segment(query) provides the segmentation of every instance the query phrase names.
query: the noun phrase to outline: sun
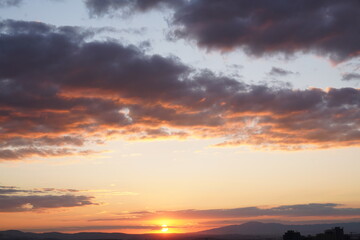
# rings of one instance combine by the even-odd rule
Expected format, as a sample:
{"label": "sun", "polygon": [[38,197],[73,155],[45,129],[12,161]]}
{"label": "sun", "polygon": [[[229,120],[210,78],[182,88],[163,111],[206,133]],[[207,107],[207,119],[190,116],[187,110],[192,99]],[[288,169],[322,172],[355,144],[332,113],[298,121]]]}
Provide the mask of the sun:
{"label": "sun", "polygon": [[167,225],[163,224],[165,225],[160,226],[162,227],[161,232],[165,233],[168,232],[169,229]]}

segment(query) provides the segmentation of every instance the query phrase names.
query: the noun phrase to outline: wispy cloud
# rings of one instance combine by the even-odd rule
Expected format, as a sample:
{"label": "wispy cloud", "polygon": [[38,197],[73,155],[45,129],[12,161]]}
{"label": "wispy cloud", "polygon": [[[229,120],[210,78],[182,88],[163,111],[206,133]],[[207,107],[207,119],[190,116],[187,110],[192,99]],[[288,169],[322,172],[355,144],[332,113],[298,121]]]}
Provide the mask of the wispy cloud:
{"label": "wispy cloud", "polygon": [[137,0],[127,1],[129,0],[121,1],[114,1],[92,0],[84,0],[85,3],[89,10],[90,16],[95,17],[100,17],[106,15],[120,15],[115,12],[119,11],[127,15],[133,14],[133,13],[138,11],[143,12],[156,8],[160,8],[167,7],[174,8],[183,5],[185,1],[181,0]]}
{"label": "wispy cloud", "polygon": [[37,211],[46,209],[63,208],[75,207],[91,205],[98,205],[92,201],[94,197],[90,196],[78,195],[73,194],[79,192],[78,190],[72,189],[39,188],[37,189],[21,189],[16,187],[10,186],[0,186],[0,212],[16,212]]}
{"label": "wispy cloud", "polygon": [[40,148],[27,148],[23,147],[19,149],[10,149],[0,150],[0,159],[5,160],[16,160],[33,157],[35,156],[38,157],[47,157],[45,158],[54,157],[62,157],[78,155],[88,155],[96,153],[95,151],[87,150],[80,151],[76,149],[67,148],[57,149],[48,149],[43,147],[39,149]]}
{"label": "wispy cloud", "polygon": [[139,195],[139,193],[127,191],[120,191],[109,189],[98,189],[94,190],[86,190],[80,191],[86,193],[90,193],[94,195],[100,196],[104,196],[108,195],[113,196],[135,196]]}
{"label": "wispy cloud", "polygon": [[271,72],[270,70],[269,75],[276,76],[287,76],[292,74],[296,74],[294,72],[280,68],[276,67],[272,67]]}
{"label": "wispy cloud", "polygon": [[360,74],[358,73],[346,73],[348,74],[344,74],[342,80],[345,81],[360,80]]}
{"label": "wispy cloud", "polygon": [[23,1],[24,0],[0,0],[0,8],[9,7],[15,6],[19,6]]}
{"label": "wispy cloud", "polygon": [[340,204],[330,203],[312,203],[310,204],[284,205],[269,208],[255,207],[232,208],[226,209],[191,209],[171,211],[139,211],[119,214],[120,217],[91,219],[90,221],[112,221],[116,220],[119,221],[144,220],[168,218],[173,219],[202,219],[208,221],[212,219],[220,219],[220,221],[241,221],[261,218],[264,219],[272,219],[276,217],[280,219],[283,217],[290,217],[294,218],[303,217],[310,217],[312,221],[315,218],[333,217],[334,218],[339,217],[352,218],[360,216],[360,208],[348,208],[344,207]]}

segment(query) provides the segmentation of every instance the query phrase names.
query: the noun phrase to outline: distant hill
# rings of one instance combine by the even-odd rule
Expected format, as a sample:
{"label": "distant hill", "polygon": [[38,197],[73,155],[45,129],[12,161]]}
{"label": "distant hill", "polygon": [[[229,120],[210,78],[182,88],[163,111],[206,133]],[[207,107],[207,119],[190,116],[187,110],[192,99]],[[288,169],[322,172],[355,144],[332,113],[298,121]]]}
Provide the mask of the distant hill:
{"label": "distant hill", "polygon": [[112,233],[90,232],[84,232],[71,234],[55,232],[41,233],[37,233],[23,232],[15,230],[10,230],[6,231],[1,231],[0,234],[0,239],[9,239],[13,240],[14,239],[25,240],[36,239],[53,240],[57,239],[62,240],[84,240],[113,239],[127,239],[130,235],[122,233]]}
{"label": "distant hill", "polygon": [[217,228],[212,229],[199,232],[201,234],[214,234],[219,235],[230,234],[253,235],[280,235],[284,234],[288,230],[292,230],[299,231],[303,235],[312,235],[323,232],[328,229],[339,226],[344,228],[345,233],[355,232],[360,234],[360,222],[348,223],[319,224],[303,225],[288,225],[276,223],[249,222],[239,225],[233,225]]}
{"label": "distant hill", "polygon": [[355,232],[356,233],[360,233],[360,222],[348,223],[323,224],[301,225],[287,225],[274,223],[249,222],[239,225],[234,225],[217,228],[212,229],[195,233],[179,234],[135,234],[113,233],[89,232],[84,232],[71,234],[55,232],[41,233],[24,232],[15,230],[0,231],[0,240],[145,240],[143,239],[152,240],[162,239],[175,240],[198,240],[203,239],[218,240],[230,239],[254,240],[265,239],[262,237],[266,235],[266,239],[274,240],[278,239],[288,230],[293,230],[298,231],[303,235],[313,235],[324,232],[326,230],[334,227],[339,226],[344,228],[345,233]]}

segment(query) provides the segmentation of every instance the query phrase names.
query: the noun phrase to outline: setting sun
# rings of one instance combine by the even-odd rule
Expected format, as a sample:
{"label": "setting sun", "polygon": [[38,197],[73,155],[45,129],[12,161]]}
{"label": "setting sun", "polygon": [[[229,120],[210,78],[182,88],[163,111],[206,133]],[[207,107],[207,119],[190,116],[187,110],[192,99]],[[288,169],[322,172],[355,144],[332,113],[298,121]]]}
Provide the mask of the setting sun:
{"label": "setting sun", "polygon": [[165,225],[162,225],[162,227],[161,231],[164,233],[168,232],[169,229],[167,225],[163,224]]}

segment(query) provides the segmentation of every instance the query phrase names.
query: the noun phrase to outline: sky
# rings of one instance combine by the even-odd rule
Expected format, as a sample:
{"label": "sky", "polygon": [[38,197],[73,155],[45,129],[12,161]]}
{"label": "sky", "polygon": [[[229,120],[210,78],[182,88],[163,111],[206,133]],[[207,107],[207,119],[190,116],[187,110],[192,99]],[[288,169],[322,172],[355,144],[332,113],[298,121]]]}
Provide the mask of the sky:
{"label": "sky", "polygon": [[360,57],[360,2],[356,0],[341,1],[331,0],[277,0],[273,1],[201,0],[0,0],[0,230],[14,229],[38,232],[56,231],[67,232],[94,231],[131,233],[190,232],[251,221],[298,224],[360,221]]}

